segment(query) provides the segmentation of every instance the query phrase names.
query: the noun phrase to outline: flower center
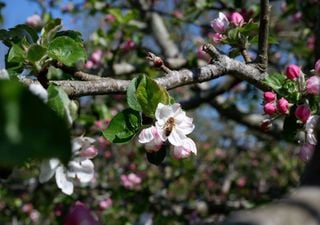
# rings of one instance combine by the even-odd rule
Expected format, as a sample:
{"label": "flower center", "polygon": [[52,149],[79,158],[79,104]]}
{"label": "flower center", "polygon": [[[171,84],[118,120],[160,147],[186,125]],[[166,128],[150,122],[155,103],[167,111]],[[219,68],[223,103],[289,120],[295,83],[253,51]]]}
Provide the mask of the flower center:
{"label": "flower center", "polygon": [[170,117],[166,122],[164,126],[165,134],[167,136],[169,136],[172,131],[172,130],[175,125],[175,119],[172,117]]}

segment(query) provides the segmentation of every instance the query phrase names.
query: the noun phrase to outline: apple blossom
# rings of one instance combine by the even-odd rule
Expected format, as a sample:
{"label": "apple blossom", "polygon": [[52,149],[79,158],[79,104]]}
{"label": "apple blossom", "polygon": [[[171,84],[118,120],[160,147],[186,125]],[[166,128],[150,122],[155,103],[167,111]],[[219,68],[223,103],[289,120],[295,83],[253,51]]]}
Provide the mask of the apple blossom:
{"label": "apple blossom", "polygon": [[122,185],[126,188],[130,189],[134,188],[139,185],[142,181],[142,180],[139,176],[134,173],[131,173],[127,175],[121,175],[120,180],[121,178]]}
{"label": "apple blossom", "polygon": [[301,71],[300,67],[294,64],[289,64],[286,68],[285,73],[288,79],[293,80],[294,80],[300,76],[301,75]]}
{"label": "apple blossom", "polygon": [[215,19],[211,21],[211,26],[217,34],[218,33],[223,33],[228,29],[229,25],[229,21],[225,15],[221,12],[219,12],[219,14],[218,18]]}
{"label": "apple blossom", "polygon": [[175,146],[173,150],[173,154],[174,158],[178,159],[182,159],[187,158],[191,155],[191,153],[197,154],[197,151],[196,146],[193,140],[189,138],[187,138],[182,141],[182,145],[180,146]]}
{"label": "apple blossom", "polygon": [[0,69],[0,79],[10,79],[9,75],[6,69]]}
{"label": "apple blossom", "polygon": [[306,140],[308,144],[316,145],[317,143],[317,139],[316,132],[315,130],[317,126],[318,128],[318,124],[319,122],[320,116],[316,115],[314,116],[310,116],[307,121],[305,127],[306,136]]}
{"label": "apple blossom", "polygon": [[65,194],[70,195],[73,193],[74,186],[73,182],[78,181],[83,184],[90,182],[94,176],[94,165],[90,159],[93,157],[93,154],[88,154],[86,151],[91,147],[95,140],[91,138],[87,137],[81,137],[73,139],[72,148],[73,155],[72,159],[69,163],[67,168],[57,159],[52,159],[42,162],[40,170],[39,182],[43,183],[47,181],[55,175],[56,182],[59,189]]}
{"label": "apple blossom", "polygon": [[268,115],[272,115],[275,114],[275,113],[277,109],[275,104],[271,102],[267,103],[266,103],[263,108],[264,112]]}
{"label": "apple blossom", "polygon": [[276,98],[276,94],[274,92],[266,91],[268,92],[264,92],[263,97],[264,95],[264,102],[266,103],[273,102]]}
{"label": "apple blossom", "polygon": [[236,12],[233,12],[230,17],[230,22],[234,24],[236,26],[240,27],[242,26],[244,22],[244,18],[243,17],[240,13]]}
{"label": "apple blossom", "polygon": [[103,55],[103,53],[101,49],[98,49],[94,51],[91,55],[91,57],[90,57],[92,61],[96,64],[100,63],[102,59]]}
{"label": "apple blossom", "polygon": [[277,103],[277,108],[279,112],[279,113],[284,114],[288,113],[289,109],[289,105],[288,101],[284,98],[280,98]]}
{"label": "apple blossom", "polygon": [[213,43],[218,44],[222,43],[221,42],[224,38],[223,34],[219,33],[214,33],[212,36]]}
{"label": "apple blossom", "polygon": [[298,105],[295,111],[295,115],[298,119],[304,123],[306,123],[306,122],[310,116],[311,115],[311,111],[308,105],[302,104],[304,105]]}
{"label": "apple blossom", "polygon": [[112,199],[110,197],[106,197],[108,198],[105,198],[99,201],[99,207],[101,210],[105,210],[111,207],[113,202],[112,203]]}
{"label": "apple blossom", "polygon": [[[308,80],[307,78],[306,85],[306,92],[310,94],[318,95],[320,92],[320,77],[316,76],[311,76]],[[320,68],[320,65],[319,66]]]}
{"label": "apple blossom", "polygon": [[320,59],[318,59],[315,64],[315,70],[316,74],[320,75]]}
{"label": "apple blossom", "polygon": [[155,126],[151,126],[151,127],[144,129],[140,132],[138,141],[141,143],[145,144],[145,146],[144,146],[147,152],[157,152],[161,147],[163,143],[158,132],[158,131]]}

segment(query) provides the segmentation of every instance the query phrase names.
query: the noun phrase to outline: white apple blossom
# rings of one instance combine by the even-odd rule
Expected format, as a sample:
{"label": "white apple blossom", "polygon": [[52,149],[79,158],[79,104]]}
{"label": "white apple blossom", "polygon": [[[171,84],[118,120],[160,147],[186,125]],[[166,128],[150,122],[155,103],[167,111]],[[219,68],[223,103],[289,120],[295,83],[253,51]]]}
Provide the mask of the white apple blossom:
{"label": "white apple blossom", "polygon": [[306,138],[307,143],[312,145],[316,145],[317,143],[317,136],[316,130],[315,130],[318,124],[320,117],[320,116],[310,116],[307,121],[305,126]]}
{"label": "white apple blossom", "polygon": [[194,129],[194,125],[191,118],[185,115],[187,114],[181,109],[180,104],[166,105],[159,103],[156,110],[155,115],[156,120],[155,125],[145,129],[143,129],[139,135],[138,141],[143,144],[145,144],[145,149],[149,152],[155,152],[159,150],[164,142],[168,140],[174,147],[173,152],[173,156],[177,159],[181,159],[189,157],[192,153],[197,154],[196,144],[189,138],[186,135],[190,134]]}
{"label": "white apple blossom", "polygon": [[[47,181],[55,175],[56,182],[59,189],[61,189],[64,194],[71,195],[73,192],[74,186],[74,182],[79,182],[83,184],[90,182],[94,176],[94,163],[89,159],[96,155],[96,152],[89,148],[95,148],[92,145],[95,140],[91,138],[87,137],[81,137],[73,139],[72,146],[73,155],[72,159],[69,163],[67,168],[57,159],[52,159],[42,162],[40,170],[39,182],[43,183]],[[85,151],[89,149],[89,153]],[[88,154],[92,152],[94,154]]]}

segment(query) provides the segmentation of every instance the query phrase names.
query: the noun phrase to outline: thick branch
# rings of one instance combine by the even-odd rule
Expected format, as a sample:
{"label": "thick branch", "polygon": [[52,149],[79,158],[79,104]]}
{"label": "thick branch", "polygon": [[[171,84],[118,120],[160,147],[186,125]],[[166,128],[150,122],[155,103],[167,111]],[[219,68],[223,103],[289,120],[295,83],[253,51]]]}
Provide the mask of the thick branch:
{"label": "thick branch", "polygon": [[269,26],[269,15],[270,11],[269,0],[260,0],[260,4],[261,8],[260,13],[259,36],[258,49],[258,55],[256,60],[261,70],[264,71],[267,69],[268,63],[268,46]]}
{"label": "thick branch", "polygon": [[[195,83],[199,83],[217,78],[223,75],[229,74],[241,80],[247,81],[262,90],[267,90],[268,88],[262,81],[267,74],[265,73],[261,73],[254,65],[246,65],[245,63],[232,59],[227,56],[218,54],[216,60],[209,64],[194,71],[186,70],[172,71],[164,77],[157,78],[156,81],[167,89],[172,89],[177,87]],[[114,93],[125,93],[129,82],[128,80],[120,80],[109,78],[105,78],[100,80],[84,81],[51,81],[51,82],[64,88],[68,95],[72,97],[77,97],[87,95],[100,95]]]}

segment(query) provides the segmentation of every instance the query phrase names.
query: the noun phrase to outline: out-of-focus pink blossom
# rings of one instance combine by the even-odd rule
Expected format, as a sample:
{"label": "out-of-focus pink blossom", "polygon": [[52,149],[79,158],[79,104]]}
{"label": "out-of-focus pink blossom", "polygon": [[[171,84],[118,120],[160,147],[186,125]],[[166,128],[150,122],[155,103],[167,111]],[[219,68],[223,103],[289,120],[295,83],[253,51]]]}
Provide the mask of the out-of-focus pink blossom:
{"label": "out-of-focus pink blossom", "polygon": [[284,1],[282,1],[280,7],[280,8],[282,12],[286,12],[288,8],[287,3]]}
{"label": "out-of-focus pink blossom", "polygon": [[109,196],[108,198],[106,198],[100,201],[99,203],[99,207],[101,210],[105,210],[111,207],[112,205],[112,200]]}
{"label": "out-of-focus pink blossom", "polygon": [[288,101],[284,98],[280,98],[277,103],[277,106],[279,113],[283,114],[287,114],[289,111],[289,105]]}
{"label": "out-of-focus pink blossom", "polygon": [[240,13],[236,12],[233,12],[230,16],[230,22],[236,26],[240,27],[242,26],[244,22],[244,18],[243,17]]}
{"label": "out-of-focus pink blossom", "polygon": [[300,22],[302,17],[302,12],[300,11],[298,11],[292,15],[292,21],[296,23]]}
{"label": "out-of-focus pink blossom", "polygon": [[182,19],[184,17],[183,13],[179,10],[174,10],[172,14],[173,16],[179,19]]}
{"label": "out-of-focus pink blossom", "polygon": [[209,62],[211,58],[207,53],[202,50],[202,46],[198,48],[197,51],[197,55],[198,59],[205,60],[203,61]]}
{"label": "out-of-focus pink blossom", "polygon": [[91,55],[91,60],[96,64],[101,63],[101,62],[103,55],[103,51],[100,49],[98,49],[94,51]]}
{"label": "out-of-focus pink blossom", "polygon": [[264,95],[264,102],[266,103],[273,102],[276,98],[276,94],[274,92],[266,91],[268,92],[264,92],[263,97]]}
{"label": "out-of-focus pink blossom", "polygon": [[311,111],[308,105],[302,104],[304,105],[298,105],[295,111],[295,115],[298,119],[304,123],[306,123],[306,122],[311,115]]}
{"label": "out-of-focus pink blossom", "polygon": [[31,220],[31,221],[36,222],[39,220],[40,216],[40,215],[39,211],[35,210],[32,210],[32,211],[29,216]]}
{"label": "out-of-focus pink blossom", "polygon": [[265,113],[268,115],[272,115],[275,114],[276,110],[277,110],[275,104],[270,102],[271,103],[266,103],[263,108]]}
{"label": "out-of-focus pink blossom", "polygon": [[100,136],[96,138],[97,144],[97,148],[100,150],[106,150],[106,149],[110,144],[110,142],[105,138],[101,136]]}
{"label": "out-of-focus pink blossom", "polygon": [[40,16],[36,14],[33,15],[27,18],[26,23],[28,25],[32,27],[36,28],[40,26],[41,26],[42,22],[42,20]]}
{"label": "out-of-focus pink blossom", "polygon": [[116,19],[114,15],[110,14],[107,14],[104,18],[105,21],[109,23],[111,23],[115,22]]}
{"label": "out-of-focus pink blossom", "polygon": [[315,72],[316,74],[320,75],[320,59],[318,59],[315,64]]}
{"label": "out-of-focus pink blossom", "polygon": [[320,92],[320,77],[318,76],[313,76],[308,79],[307,78],[306,85],[306,92],[310,94],[318,95]]}
{"label": "out-of-focus pink blossom", "polygon": [[82,203],[78,201],[77,201],[68,214],[65,219],[63,225],[100,225],[100,223],[96,219],[88,208]]}
{"label": "out-of-focus pink blossom", "polygon": [[212,36],[213,43],[218,44],[222,43],[221,42],[224,38],[223,34],[218,33],[214,33]]}
{"label": "out-of-focus pink blossom", "polygon": [[125,188],[132,189],[136,187],[141,184],[142,180],[139,176],[134,173],[131,173],[127,175],[121,175],[120,179],[122,184]]}
{"label": "out-of-focus pink blossom", "polygon": [[315,35],[310,36],[307,40],[307,48],[311,49],[309,50],[314,50],[315,46],[316,39]]}
{"label": "out-of-focus pink blossom", "polygon": [[30,214],[33,209],[33,205],[31,203],[27,203],[23,205],[22,208],[22,212],[27,213],[29,214],[29,212]]}
{"label": "out-of-focus pink blossom", "polygon": [[294,64],[289,64],[286,68],[285,73],[288,79],[293,80],[294,80],[300,76],[301,75],[301,71],[300,67]]}
{"label": "out-of-focus pink blossom", "polygon": [[92,69],[94,66],[94,62],[93,61],[89,59],[89,61],[88,59],[86,63],[85,64],[85,68],[88,69]]}
{"label": "out-of-focus pink blossom", "polygon": [[128,52],[134,48],[135,48],[136,44],[135,43],[132,39],[130,39],[126,40],[121,46],[121,48],[124,52]]}
{"label": "out-of-focus pink blossom", "polygon": [[236,183],[238,187],[242,188],[246,185],[247,181],[248,180],[244,177],[239,177],[236,181]]}
{"label": "out-of-focus pink blossom", "polygon": [[215,32],[219,33],[223,33],[228,29],[229,25],[229,21],[225,15],[221,12],[219,12],[219,14],[218,18],[215,19],[211,21],[211,27],[213,28]]}
{"label": "out-of-focus pink blossom", "polygon": [[316,146],[308,143],[303,144],[300,148],[299,153],[299,157],[305,162],[309,161],[314,151],[315,147]]}

